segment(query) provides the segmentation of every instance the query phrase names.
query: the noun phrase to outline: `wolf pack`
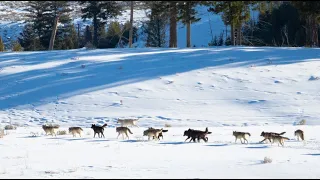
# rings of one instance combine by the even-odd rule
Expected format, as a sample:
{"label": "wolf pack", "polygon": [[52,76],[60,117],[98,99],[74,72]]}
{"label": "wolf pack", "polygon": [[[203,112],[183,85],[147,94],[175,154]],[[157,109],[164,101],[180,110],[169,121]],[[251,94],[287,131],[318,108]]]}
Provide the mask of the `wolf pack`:
{"label": "wolf pack", "polygon": [[[133,134],[129,127],[129,126],[140,127],[136,124],[139,119],[118,119],[117,122],[121,125],[118,127],[116,127],[116,133],[118,133],[117,140],[121,134],[123,139],[125,138],[129,139],[129,133]],[[183,136],[187,136],[185,142],[190,138],[189,142],[193,141],[194,142],[200,142],[202,139],[204,142],[208,142],[207,134],[212,134],[206,126],[204,131],[200,130],[190,129],[184,131]],[[284,140],[290,140],[288,137],[281,136],[287,132],[280,133],[272,132],[264,132],[264,131],[260,134],[264,139],[258,143],[262,143],[268,140],[272,144],[276,142],[278,143],[278,146],[284,146]],[[149,140],[158,140],[163,139],[163,133],[167,132],[169,131],[162,128],[158,129],[150,127],[143,131],[143,136],[147,136]],[[248,144],[248,137],[252,135],[248,132],[233,131],[232,135],[235,137],[235,143],[237,143],[238,138],[242,144]],[[106,123],[102,126],[94,124],[91,125],[91,129],[93,130],[94,134],[93,138],[95,138],[97,133],[99,138],[105,137],[104,134],[104,128],[108,126]],[[46,135],[50,135],[55,136],[58,134],[56,133],[60,126],[58,125],[42,125],[43,130],[45,131]],[[76,137],[77,133],[81,137],[83,130],[81,127],[69,127],[69,133]],[[296,139],[300,142],[300,138],[303,142],[305,140],[304,136],[304,132],[299,129],[294,132],[294,136],[298,138]]]}

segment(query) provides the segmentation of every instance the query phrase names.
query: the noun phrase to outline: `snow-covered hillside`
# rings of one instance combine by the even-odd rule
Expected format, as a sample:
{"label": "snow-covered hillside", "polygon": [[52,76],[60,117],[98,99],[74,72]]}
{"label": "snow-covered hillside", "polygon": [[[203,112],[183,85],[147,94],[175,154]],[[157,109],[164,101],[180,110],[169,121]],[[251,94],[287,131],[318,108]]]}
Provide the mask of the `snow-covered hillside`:
{"label": "snow-covered hillside", "polygon": [[299,118],[308,118],[308,124],[318,124],[319,82],[316,77],[320,76],[318,59],[319,55],[319,49],[289,48],[222,47],[224,48],[165,49],[126,49],[80,50],[41,52],[0,53],[0,74],[1,85],[0,94],[1,101],[0,108],[2,121],[13,121],[32,126],[41,124],[46,121],[57,121],[67,125],[72,124],[82,125],[86,123],[97,122],[109,122],[112,126],[116,118],[132,116],[142,118],[142,126],[152,124],[161,126],[168,121],[175,126],[217,126],[281,124],[292,124]]}
{"label": "snow-covered hillside", "polygon": [[[320,66],[319,49],[293,48],[221,47],[220,48],[156,49],[151,48],[87,50],[83,49],[64,51],[7,53],[0,53],[0,124],[2,128],[11,123],[18,126],[17,130],[6,130],[7,135],[0,139],[0,178],[193,178],[320,178],[318,169],[320,144],[318,107],[320,102],[319,93],[320,87],[319,74]],[[116,139],[117,118],[139,118],[138,127],[130,127],[132,133],[129,140]],[[193,143],[184,142],[183,132],[189,128],[203,130],[209,126],[209,142]],[[273,132],[287,132],[283,135],[289,138],[284,147],[274,145],[259,143],[263,138],[259,135],[262,131]],[[147,141],[142,132],[149,127],[156,127],[168,129],[160,141]],[[59,124],[61,131],[65,130],[68,134],[55,137],[46,136],[40,126],[46,122]],[[250,132],[249,144],[234,143],[233,131]],[[105,139],[93,138],[92,123],[108,125],[105,130]],[[84,130],[82,137],[73,137],[68,132],[69,126],[81,126]],[[293,132],[301,128],[305,133],[305,143],[296,141]],[[262,164],[264,157],[271,157],[272,163]],[[307,125],[301,126],[294,125],[303,118]],[[32,133],[39,135],[32,137]]]}

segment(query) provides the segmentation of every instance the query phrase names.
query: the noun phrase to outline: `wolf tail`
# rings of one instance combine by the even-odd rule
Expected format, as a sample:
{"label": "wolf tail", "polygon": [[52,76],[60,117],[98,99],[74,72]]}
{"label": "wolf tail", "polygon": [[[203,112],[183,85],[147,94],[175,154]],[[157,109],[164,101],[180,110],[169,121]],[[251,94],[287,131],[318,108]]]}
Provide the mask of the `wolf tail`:
{"label": "wolf tail", "polygon": [[107,123],[106,123],[101,127],[103,128],[107,126]]}
{"label": "wolf tail", "polygon": [[206,127],[205,132],[206,133],[210,132],[208,131],[208,127]]}
{"label": "wolf tail", "polygon": [[132,134],[133,134],[129,128],[128,129],[129,133]]}
{"label": "wolf tail", "polygon": [[282,135],[286,133],[287,132],[284,132],[280,133],[280,135]]}
{"label": "wolf tail", "polygon": [[247,134],[250,136],[252,135],[249,133],[244,133]]}
{"label": "wolf tail", "polygon": [[282,137],[285,138],[283,139],[290,140],[290,139],[286,137]]}
{"label": "wolf tail", "polygon": [[82,131],[84,130],[80,127],[79,129]]}

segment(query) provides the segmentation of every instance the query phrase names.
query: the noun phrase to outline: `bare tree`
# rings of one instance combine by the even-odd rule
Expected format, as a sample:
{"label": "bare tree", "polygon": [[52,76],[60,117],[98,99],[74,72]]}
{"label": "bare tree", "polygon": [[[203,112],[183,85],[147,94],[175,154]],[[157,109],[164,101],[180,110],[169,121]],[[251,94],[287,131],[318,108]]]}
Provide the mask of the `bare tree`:
{"label": "bare tree", "polygon": [[54,23],[51,35],[49,46],[49,50],[53,50],[55,38],[57,30],[58,22],[59,22],[59,18],[61,14],[62,13],[58,13],[54,21]]}
{"label": "bare tree", "polygon": [[133,11],[134,1],[131,1],[131,6],[130,4],[131,8],[130,19],[130,24],[129,39],[129,48],[132,48],[132,44],[133,36],[132,38],[133,34]]}

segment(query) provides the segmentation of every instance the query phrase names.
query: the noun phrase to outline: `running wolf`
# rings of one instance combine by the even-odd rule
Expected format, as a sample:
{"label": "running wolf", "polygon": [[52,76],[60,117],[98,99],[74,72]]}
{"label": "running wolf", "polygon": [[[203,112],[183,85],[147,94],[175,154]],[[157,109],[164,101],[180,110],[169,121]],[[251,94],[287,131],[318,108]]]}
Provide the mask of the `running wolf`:
{"label": "running wolf", "polygon": [[213,132],[209,132],[207,126],[205,130],[205,131],[191,129],[189,128],[188,130],[184,131],[184,136],[188,136],[188,137],[185,141],[189,139],[190,138],[191,138],[189,142],[191,142],[193,139],[193,142],[196,142],[196,140],[195,140],[196,138],[199,143],[201,138],[202,139],[206,142],[208,142],[208,138],[207,136],[206,138],[207,134],[211,134]]}
{"label": "running wolf", "polygon": [[81,132],[84,130],[80,127],[70,127],[69,129],[69,133],[70,133],[74,136],[72,137],[76,137],[76,133],[77,135],[78,133],[81,138]]}
{"label": "running wolf", "polygon": [[240,140],[243,145],[242,139],[244,139],[244,144],[246,140],[248,145],[248,140],[246,139],[246,135],[251,136],[251,134],[247,132],[241,132],[233,131],[233,136],[235,136],[235,144],[237,140],[237,139],[241,139]]}
{"label": "running wolf", "polygon": [[116,132],[118,133],[117,140],[121,133],[123,138],[124,140],[124,133],[129,140],[128,132],[131,134],[133,134],[128,127],[116,127]]}
{"label": "running wolf", "polygon": [[139,119],[119,119],[118,118],[117,123],[120,123],[122,127],[134,126],[139,127],[137,124],[136,126],[136,124]]}
{"label": "running wolf", "polygon": [[[161,133],[160,132],[158,137],[153,137],[153,139],[158,138],[159,141],[161,136],[163,140],[163,132],[168,132],[168,130],[164,130],[164,128]],[[149,127],[149,129],[153,129],[155,128]],[[160,130],[159,128],[158,130]]]}
{"label": "running wolf", "polygon": [[[95,137],[95,136],[97,133],[99,138],[103,138],[102,137],[102,136],[105,137],[103,133],[104,131],[104,127],[108,126],[107,125],[107,124],[102,125],[104,126],[98,126],[94,124],[93,123],[91,127],[94,131],[94,139]],[[101,133],[101,137],[100,137],[100,133]]]}
{"label": "running wolf", "polygon": [[263,136],[265,138],[261,141],[259,142],[261,143],[268,139],[270,142],[271,144],[271,137],[274,136],[279,136],[285,134],[286,132],[279,133],[269,132],[265,132],[263,131],[260,136]]}
{"label": "running wolf", "polygon": [[[148,136],[148,140],[150,140],[151,136],[154,140],[155,139],[161,140],[159,138],[159,134],[163,132],[163,129],[152,129],[154,128],[150,129],[150,128],[148,129],[143,132],[143,136]],[[157,138],[154,138],[155,137]]]}
{"label": "running wolf", "polygon": [[273,140],[271,144],[272,145],[276,140],[278,142],[278,146],[279,146],[279,142],[283,147],[284,145],[284,140],[289,140],[289,138],[280,136],[281,135],[274,135],[276,136],[271,136],[272,141]]}

